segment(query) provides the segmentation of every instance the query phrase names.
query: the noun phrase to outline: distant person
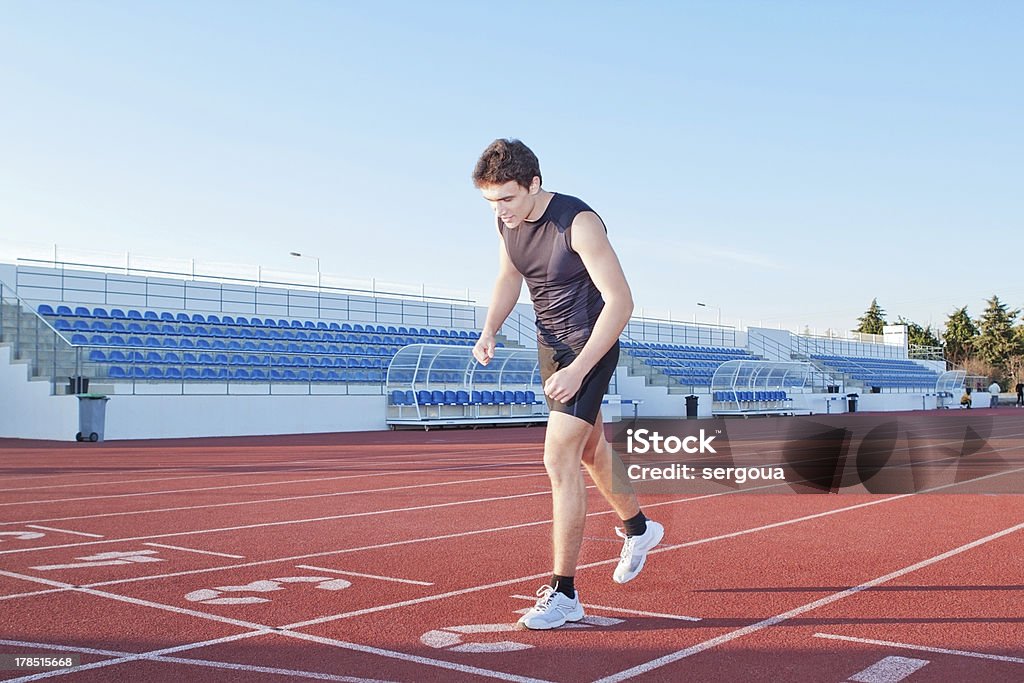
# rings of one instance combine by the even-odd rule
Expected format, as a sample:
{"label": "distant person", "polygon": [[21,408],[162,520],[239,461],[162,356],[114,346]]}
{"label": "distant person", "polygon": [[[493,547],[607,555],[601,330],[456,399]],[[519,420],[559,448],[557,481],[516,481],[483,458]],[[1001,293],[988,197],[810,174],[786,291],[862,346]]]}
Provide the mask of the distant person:
{"label": "distant person", "polygon": [[1016,395],[1016,401],[1015,406],[1024,406],[1024,383],[1018,381],[1015,387]]}
{"label": "distant person", "polygon": [[965,391],[960,400],[960,404],[962,408],[969,409],[972,407],[972,399],[971,395],[972,391],[968,386]]}
{"label": "distant person", "polygon": [[997,407],[999,402],[999,395],[1001,391],[1000,385],[994,380],[988,387],[988,391],[990,394],[990,407]]}

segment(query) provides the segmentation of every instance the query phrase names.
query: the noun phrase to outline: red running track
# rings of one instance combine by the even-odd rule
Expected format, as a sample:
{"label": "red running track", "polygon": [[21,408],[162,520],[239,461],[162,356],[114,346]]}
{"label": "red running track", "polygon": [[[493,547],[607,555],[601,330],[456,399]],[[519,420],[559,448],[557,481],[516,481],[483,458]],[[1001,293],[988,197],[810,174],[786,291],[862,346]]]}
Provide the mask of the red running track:
{"label": "red running track", "polygon": [[[667,535],[638,579],[622,587],[610,581],[619,548],[614,516],[592,488],[578,584],[589,617],[579,627],[541,633],[512,631],[512,625],[550,572],[550,497],[541,461],[542,428],[71,444],[0,440],[0,655],[76,654],[82,666],[61,672],[1,671],[3,680],[134,681],[603,681],[1024,681],[1024,446],[1024,422],[1012,411],[978,411],[929,433],[939,454],[963,434],[963,420],[986,419],[986,448],[1004,467],[979,484],[983,467],[936,492],[907,495],[773,495],[778,491],[643,495],[644,512],[665,524]],[[736,421],[748,448],[782,457],[781,419]]]}

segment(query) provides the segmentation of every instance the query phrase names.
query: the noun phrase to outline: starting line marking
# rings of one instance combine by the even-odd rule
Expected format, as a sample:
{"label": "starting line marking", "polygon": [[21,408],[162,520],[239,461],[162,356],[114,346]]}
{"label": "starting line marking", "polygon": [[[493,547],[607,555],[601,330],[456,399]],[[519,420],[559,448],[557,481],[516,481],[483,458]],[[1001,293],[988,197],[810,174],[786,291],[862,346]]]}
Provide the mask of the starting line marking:
{"label": "starting line marking", "polygon": [[91,556],[75,558],[84,561],[79,563],[60,564],[54,565],[34,566],[30,569],[42,571],[65,569],[87,568],[107,566],[125,565],[136,563],[161,562],[166,561],[151,555],[158,555],[157,551],[148,550],[121,552],[117,551],[102,553]]}
{"label": "starting line marking", "polygon": [[[46,534],[36,532],[0,531],[0,536],[12,536],[19,540],[32,540],[44,537]],[[5,542],[1,538],[0,543]]]}
{"label": "starting line marking", "polygon": [[223,553],[176,546],[154,543],[144,543],[144,545],[163,548],[195,553],[211,555],[237,559],[245,559],[244,556]]}
{"label": "starting line marking", "polygon": [[1020,664],[1024,664],[1024,658],[942,648],[888,641],[860,638],[831,634],[815,633],[814,637],[890,647],[932,653],[953,655]]}
{"label": "starting line marking", "polygon": [[433,583],[421,581],[375,575],[320,567],[305,565],[296,565],[296,568],[340,574],[380,580],[411,584],[415,585],[428,586],[434,585]]}
{"label": "starting line marking", "polygon": [[[696,622],[703,620],[700,618],[681,615],[658,613],[606,606],[595,605],[588,602],[583,604],[585,608],[601,611],[608,611],[643,616]],[[527,600],[535,602],[537,598],[524,595],[511,595],[512,598]]]}
{"label": "starting line marking", "polygon": [[927,660],[917,659],[895,656],[888,656],[876,663],[849,678],[849,683],[898,683],[931,662]]}
{"label": "starting line marking", "polygon": [[29,528],[50,531],[94,538],[104,538],[103,535],[94,534],[63,529],[31,524],[25,525]]}

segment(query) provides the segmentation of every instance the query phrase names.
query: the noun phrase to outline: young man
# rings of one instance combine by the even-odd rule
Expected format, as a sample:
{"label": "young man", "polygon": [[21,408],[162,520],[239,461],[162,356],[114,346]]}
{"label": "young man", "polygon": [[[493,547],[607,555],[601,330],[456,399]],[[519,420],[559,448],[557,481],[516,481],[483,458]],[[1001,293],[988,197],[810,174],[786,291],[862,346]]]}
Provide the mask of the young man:
{"label": "young man", "polygon": [[541,373],[550,413],[545,437],[544,462],[552,487],[554,568],[551,584],[540,588],[536,605],[518,621],[521,628],[548,629],[583,619],[584,612],[573,583],[586,517],[586,490],[580,467],[581,461],[605,498],[624,522],[625,532],[615,531],[626,540],[612,578],[620,584],[633,579],[642,568],[648,552],[662,540],[663,527],[642,514],[621,462],[605,439],[600,408],[619,356],[618,338],[633,312],[631,293],[600,217],[579,199],[542,190],[539,163],[534,153],[519,140],[497,139],[482,153],[473,174],[473,182],[495,211],[499,236],[499,271],[486,321],[472,353],[485,366],[494,355],[496,333],[515,306],[525,277],[535,308]]}

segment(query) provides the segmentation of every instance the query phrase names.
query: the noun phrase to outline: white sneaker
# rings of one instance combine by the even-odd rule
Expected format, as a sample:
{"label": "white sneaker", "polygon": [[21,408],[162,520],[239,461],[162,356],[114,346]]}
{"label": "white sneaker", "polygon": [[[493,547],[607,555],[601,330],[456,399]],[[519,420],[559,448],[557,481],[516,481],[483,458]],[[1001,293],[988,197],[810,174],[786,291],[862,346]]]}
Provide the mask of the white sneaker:
{"label": "white sneaker", "polygon": [[644,566],[647,554],[652,549],[663,539],[664,529],[660,523],[648,520],[645,533],[638,536],[627,536],[620,528],[616,528],[616,534],[625,539],[618,563],[613,574],[613,580],[618,583],[623,584],[636,577]]}
{"label": "white sneaker", "polygon": [[517,624],[517,629],[546,630],[556,628],[563,625],[567,622],[577,622],[583,619],[584,611],[579,599],[579,591],[572,600],[561,593],[556,591],[548,584],[537,590],[538,599],[534,607],[521,617]]}

